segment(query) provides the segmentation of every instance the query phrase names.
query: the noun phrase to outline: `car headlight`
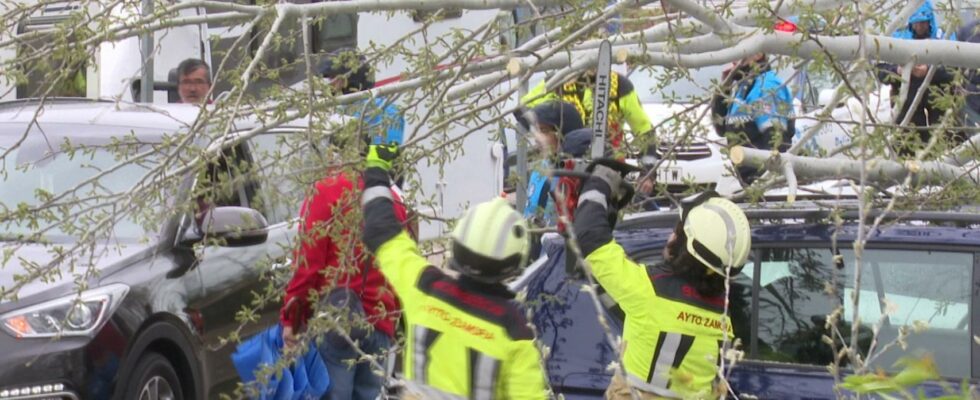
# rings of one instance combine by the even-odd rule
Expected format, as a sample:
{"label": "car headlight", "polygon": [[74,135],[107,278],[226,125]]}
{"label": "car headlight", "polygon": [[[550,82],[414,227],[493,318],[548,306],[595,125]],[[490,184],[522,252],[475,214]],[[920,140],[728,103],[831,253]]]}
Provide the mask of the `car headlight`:
{"label": "car headlight", "polygon": [[113,284],[52,300],[10,312],[0,316],[0,327],[17,338],[41,338],[61,336],[91,336],[104,324],[129,290],[128,286],[121,284]]}

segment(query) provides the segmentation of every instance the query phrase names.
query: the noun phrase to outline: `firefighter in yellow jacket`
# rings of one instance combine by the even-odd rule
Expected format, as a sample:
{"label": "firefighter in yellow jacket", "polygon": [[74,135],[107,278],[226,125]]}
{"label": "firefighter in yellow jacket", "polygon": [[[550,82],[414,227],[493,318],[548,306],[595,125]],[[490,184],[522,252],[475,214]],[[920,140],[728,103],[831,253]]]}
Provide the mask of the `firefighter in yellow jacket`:
{"label": "firefighter in yellow jacket", "polygon": [[503,280],[519,273],[527,262],[530,245],[528,228],[523,218],[502,199],[495,199],[470,209],[452,232],[452,258],[449,265],[455,272],[450,274],[430,264],[420,254],[416,244],[395,217],[391,196],[388,171],[397,153],[397,146],[377,145],[369,148],[362,197],[364,219],[363,242],[376,258],[376,262],[400,300],[407,334],[403,356],[403,372],[408,384],[404,398],[431,399],[543,399],[547,396],[539,352],[534,343],[533,333],[510,291],[502,284]]}
{"label": "firefighter in yellow jacket", "polygon": [[[632,83],[626,76],[613,72],[610,76],[610,90],[608,112],[609,138],[607,138],[613,150],[619,152],[623,145],[624,123],[629,125],[636,138],[646,135],[653,127],[641,104],[637,93]],[[521,98],[521,103],[529,108],[550,100],[560,100],[573,104],[588,126],[592,126],[594,117],[593,94],[595,83],[595,71],[589,71],[561,85],[555,92],[546,93],[546,83],[542,81]]]}
{"label": "firefighter in yellow jacket", "polygon": [[605,394],[607,399],[631,399],[630,387],[639,390],[643,399],[682,398],[718,398],[722,385],[715,385],[722,343],[733,340],[731,322],[723,315],[725,278],[738,274],[746,261],[751,247],[750,227],[746,216],[738,206],[710,191],[682,204],[681,217],[664,251],[664,274],[650,274],[645,267],[629,259],[612,237],[612,226],[626,190],[619,172],[603,166],[597,166],[585,184],[579,199],[574,226],[579,245],[597,280],[625,312],[623,361],[628,382],[616,376]]}

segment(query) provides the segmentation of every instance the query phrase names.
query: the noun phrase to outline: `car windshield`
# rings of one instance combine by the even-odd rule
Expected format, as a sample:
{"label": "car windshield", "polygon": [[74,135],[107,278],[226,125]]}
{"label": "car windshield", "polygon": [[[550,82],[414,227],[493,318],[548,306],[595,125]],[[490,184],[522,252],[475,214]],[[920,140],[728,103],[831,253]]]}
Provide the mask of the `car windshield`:
{"label": "car windshield", "polygon": [[[0,217],[3,240],[20,240],[40,232],[42,240],[56,242],[70,241],[105,221],[112,238],[125,241],[135,240],[157,233],[155,228],[142,227],[134,211],[125,209],[129,201],[113,201],[112,197],[125,192],[141,181],[148,171],[159,165],[155,157],[139,163],[128,163],[113,169],[128,155],[134,155],[146,149],[153,136],[125,127],[115,127],[57,124],[45,124],[40,128],[34,127],[24,136],[24,124],[0,124],[0,155],[7,154],[0,162],[0,176],[3,180],[0,190],[0,212],[6,213],[21,209],[31,209],[46,203],[48,198],[63,196],[56,200],[58,207],[48,207],[42,212],[8,214]],[[154,199],[142,199],[139,208],[153,207]],[[123,142],[133,143],[137,136],[141,144],[119,145]]]}

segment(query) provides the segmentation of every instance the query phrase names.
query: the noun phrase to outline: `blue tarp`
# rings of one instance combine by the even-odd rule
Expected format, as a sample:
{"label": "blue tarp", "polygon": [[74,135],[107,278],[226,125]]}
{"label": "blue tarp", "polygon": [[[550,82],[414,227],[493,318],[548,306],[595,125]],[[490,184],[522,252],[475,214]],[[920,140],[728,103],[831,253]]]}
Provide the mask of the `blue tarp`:
{"label": "blue tarp", "polygon": [[260,389],[260,395],[254,398],[261,400],[316,400],[325,394],[331,382],[325,365],[313,342],[304,355],[300,356],[288,369],[283,370],[281,376],[273,375],[269,377],[268,384],[262,385],[256,383],[256,375],[263,366],[273,366],[279,359],[283,346],[281,326],[278,324],[240,343],[232,357],[232,361],[243,383],[255,385]]}

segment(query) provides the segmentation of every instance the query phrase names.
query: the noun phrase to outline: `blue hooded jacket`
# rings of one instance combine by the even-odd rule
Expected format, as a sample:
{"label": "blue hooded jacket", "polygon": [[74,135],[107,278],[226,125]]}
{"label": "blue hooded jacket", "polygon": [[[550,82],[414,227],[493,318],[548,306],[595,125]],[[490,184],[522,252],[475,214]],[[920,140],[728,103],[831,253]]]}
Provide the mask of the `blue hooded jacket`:
{"label": "blue hooded jacket", "polygon": [[[777,123],[784,129],[789,129],[789,118],[792,114],[793,109],[791,93],[774,71],[767,70],[755,79],[740,81],[735,91],[733,101],[725,119],[727,125],[737,125],[749,122],[754,122],[760,133],[764,133]],[[748,137],[754,147],[764,149],[771,149],[771,137]]]}
{"label": "blue hooded jacket", "polygon": [[[918,22],[930,22],[930,28],[929,39],[943,39],[944,32],[939,27],[935,14],[931,0],[926,0],[909,18],[907,25],[903,28],[896,31],[892,36],[899,39],[914,39],[914,32],[911,25]],[[955,33],[949,38],[955,41]]]}

